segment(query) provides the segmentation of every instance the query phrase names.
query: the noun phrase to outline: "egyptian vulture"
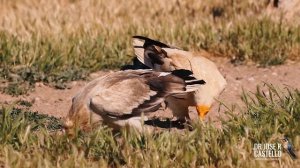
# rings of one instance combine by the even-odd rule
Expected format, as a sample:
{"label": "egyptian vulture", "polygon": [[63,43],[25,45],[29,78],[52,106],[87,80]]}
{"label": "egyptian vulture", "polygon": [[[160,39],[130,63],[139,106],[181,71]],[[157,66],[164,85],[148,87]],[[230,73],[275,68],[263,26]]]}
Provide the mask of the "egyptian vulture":
{"label": "egyptian vulture", "polygon": [[206,58],[188,51],[185,51],[158,41],[153,40],[146,37],[140,36],[133,36],[133,43],[135,54],[140,62],[153,69],[159,71],[167,72],[178,69],[184,69],[192,71],[196,79],[202,79],[206,81],[206,85],[199,88],[196,92],[192,93],[188,93],[182,96],[173,96],[169,97],[166,101],[174,116],[181,120],[186,121],[186,119],[189,119],[188,108],[190,106],[196,106],[196,109],[200,118],[204,119],[205,115],[208,113],[215,98],[222,92],[226,85],[226,81],[214,63]]}
{"label": "egyptian vulture", "polygon": [[161,104],[167,96],[185,94],[197,90],[201,85],[205,84],[205,80],[197,80],[192,76],[192,72],[185,70],[177,70],[170,72],[158,72],[151,70],[127,70],[125,71],[113,72],[92,81],[85,86],[72,100],[72,105],[65,121],[65,126],[67,133],[72,134],[71,130],[77,126],[83,129],[89,129],[91,125],[95,120],[99,120],[98,115],[102,118],[103,123],[115,129],[118,129],[127,125],[134,127],[139,131],[142,131],[142,114],[157,111]]}

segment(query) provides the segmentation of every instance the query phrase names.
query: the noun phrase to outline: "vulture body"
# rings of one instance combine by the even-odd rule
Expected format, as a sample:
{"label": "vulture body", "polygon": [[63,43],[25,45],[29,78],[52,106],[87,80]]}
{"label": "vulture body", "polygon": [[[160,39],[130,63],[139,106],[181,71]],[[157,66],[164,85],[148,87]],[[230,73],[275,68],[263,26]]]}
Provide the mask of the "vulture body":
{"label": "vulture body", "polygon": [[206,58],[188,51],[185,51],[158,41],[150,39],[146,37],[140,36],[133,36],[133,43],[135,54],[137,57],[137,59],[148,67],[154,69],[155,71],[168,72],[178,69],[184,69],[192,71],[196,79],[202,79],[206,81],[206,85],[197,89],[194,93],[187,93],[183,95],[177,96],[171,96],[166,99],[166,101],[174,116],[180,120],[184,120],[189,119],[188,108],[190,106],[196,106],[196,109],[200,118],[203,119],[208,112],[215,99],[224,89],[227,83],[215,64],[213,62]]}
{"label": "vulture body", "polygon": [[126,126],[130,126],[135,127],[138,131],[142,131],[143,117],[142,119],[143,114],[156,111],[167,97],[173,95],[183,95],[196,90],[206,82],[202,80],[197,80],[193,77],[191,72],[187,70],[177,70],[169,73],[163,72],[158,72],[150,70],[127,70],[125,71],[114,72],[98,78],[88,83],[72,100],[72,105],[65,121],[65,127],[68,134],[72,134],[72,129],[77,126],[83,129],[89,129],[92,123],[101,118],[103,123],[115,129],[119,129]]}

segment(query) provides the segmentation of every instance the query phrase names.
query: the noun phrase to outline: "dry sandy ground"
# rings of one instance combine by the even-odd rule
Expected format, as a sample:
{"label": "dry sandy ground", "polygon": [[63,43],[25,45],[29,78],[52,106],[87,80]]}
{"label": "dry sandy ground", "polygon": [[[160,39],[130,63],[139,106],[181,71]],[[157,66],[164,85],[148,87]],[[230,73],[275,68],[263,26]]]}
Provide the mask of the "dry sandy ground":
{"label": "dry sandy ground", "polygon": [[[245,65],[235,66],[230,63],[229,60],[221,58],[213,58],[214,62],[218,65],[222,74],[226,77],[228,84],[224,91],[218,99],[219,101],[224,103],[229,106],[235,104],[242,105],[240,97],[242,90],[255,92],[257,85],[263,85],[264,82],[270,83],[277,87],[281,88],[288,87],[300,89],[300,63],[295,63],[290,61],[283,65],[266,68],[259,68],[254,65]],[[24,100],[32,102],[33,104],[30,110],[39,112],[40,113],[52,115],[58,117],[65,117],[71,104],[71,98],[88,82],[82,81],[76,81],[71,83],[71,89],[59,90],[47,86],[41,83],[37,83],[36,86],[35,91],[31,92],[27,95],[16,97],[8,96],[10,95],[0,94],[0,105],[4,104],[8,105],[19,100]],[[218,115],[223,113],[225,108],[221,106],[221,110],[219,104],[217,101],[208,115],[208,118],[214,120]],[[160,111],[152,114],[158,117],[172,117],[171,113],[168,111]],[[105,73],[106,72],[100,72],[91,74],[91,78],[94,78]],[[190,113],[191,117],[195,119],[196,115],[195,109],[191,108]]]}

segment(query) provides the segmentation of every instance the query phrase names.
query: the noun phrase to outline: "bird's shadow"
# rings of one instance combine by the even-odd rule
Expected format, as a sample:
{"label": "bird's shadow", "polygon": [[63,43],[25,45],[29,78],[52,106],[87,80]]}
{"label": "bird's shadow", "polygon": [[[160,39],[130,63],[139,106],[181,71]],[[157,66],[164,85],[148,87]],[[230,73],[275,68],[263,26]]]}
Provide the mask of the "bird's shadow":
{"label": "bird's shadow", "polygon": [[153,118],[155,119],[150,119],[146,121],[144,121],[144,124],[147,125],[155,127],[169,129],[174,128],[182,130],[182,129],[186,129],[186,128],[190,129],[192,128],[189,124],[181,122],[182,121],[177,120],[173,121],[169,119],[163,120],[158,119],[160,118]]}

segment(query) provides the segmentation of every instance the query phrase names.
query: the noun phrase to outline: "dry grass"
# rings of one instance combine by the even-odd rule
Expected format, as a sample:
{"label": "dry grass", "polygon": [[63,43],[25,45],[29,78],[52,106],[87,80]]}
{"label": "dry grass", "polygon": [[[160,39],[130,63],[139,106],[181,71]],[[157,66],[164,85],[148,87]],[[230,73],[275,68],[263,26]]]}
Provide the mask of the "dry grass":
{"label": "dry grass", "polygon": [[[89,39],[97,39],[105,42],[105,47],[112,48],[117,42],[121,45],[118,52],[124,52],[131,55],[130,38],[132,35],[139,34],[150,36],[182,47],[194,50],[199,50],[203,48],[212,52],[216,49],[223,49],[222,47],[214,46],[221,42],[220,38],[230,35],[232,31],[239,36],[238,28],[250,31],[260,25],[260,19],[274,21],[266,23],[271,26],[281,25],[281,20],[277,13],[281,12],[272,10],[267,6],[267,0],[258,2],[250,1],[232,1],[228,0],[224,1],[219,0],[205,1],[188,0],[183,2],[177,0],[165,1],[154,0],[150,1],[143,0],[139,1],[112,0],[108,1],[89,0],[85,1],[75,0],[56,0],[52,1],[40,0],[16,0],[12,1],[1,1],[0,14],[0,30],[6,34],[12,35],[16,36],[19,40],[33,42],[41,38],[45,38],[50,40],[52,44],[58,43],[60,45],[65,42],[64,39],[76,39],[77,44]],[[292,33],[295,31],[292,26],[287,26],[284,21],[281,32],[287,29]],[[104,51],[109,50],[105,48],[102,54],[108,57],[114,57]],[[237,52],[224,54],[226,56],[234,56]],[[226,47],[224,49],[237,48],[237,46]],[[243,41],[251,41],[251,39],[246,37]],[[293,34],[299,38],[299,32]],[[253,22],[251,26],[247,26],[249,22]],[[289,18],[294,15],[288,13]],[[270,17],[270,13],[275,16]],[[225,43],[230,43],[230,41],[225,41]]]}
{"label": "dry grass", "polygon": [[[199,1],[195,0],[179,1],[175,0],[165,1],[156,0],[152,1],[142,0],[138,1],[112,0],[108,1],[100,0],[55,0],[51,1],[43,0],[0,0],[0,78],[13,83],[8,88],[0,90],[17,95],[30,88],[33,83],[41,81],[55,85],[59,88],[64,88],[64,83],[71,80],[84,79],[87,73],[103,69],[115,69],[129,62],[133,54],[131,43],[131,36],[136,34],[148,36],[195,52],[205,50],[211,55],[230,57],[234,63],[243,63],[247,61],[252,61],[263,66],[282,64],[288,58],[298,60],[300,53],[300,32],[297,20],[297,14],[292,13],[290,8],[274,9],[265,1],[246,1],[240,0],[236,1],[226,0]],[[287,15],[282,16],[282,12]]]}
{"label": "dry grass", "polygon": [[[214,21],[212,10],[219,7],[226,11],[226,21],[230,20],[234,21],[239,19],[241,13],[242,17],[254,15],[261,9],[261,5],[247,3],[236,2],[232,4],[228,1],[224,2],[215,0],[204,2],[192,0],[181,2],[175,0],[167,1],[145,1],[147,0],[136,1],[114,0],[108,1],[86,0],[88,1],[56,0],[52,1],[40,0],[16,0],[12,1],[2,1],[1,8],[1,29],[12,34],[18,35],[29,38],[34,34],[39,34],[43,36],[55,36],[62,37],[66,35],[81,35],[87,33],[91,38],[106,34],[114,36],[116,32],[123,32],[132,26],[132,33],[147,33],[159,32],[160,29],[166,30],[160,34],[164,34],[167,31],[174,31],[173,28],[180,26],[182,30],[189,26],[196,27],[200,25],[211,25]],[[255,10],[243,10],[239,13],[235,13],[237,8],[250,8]]]}

